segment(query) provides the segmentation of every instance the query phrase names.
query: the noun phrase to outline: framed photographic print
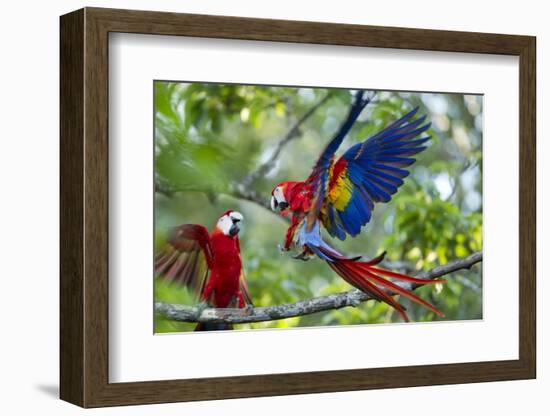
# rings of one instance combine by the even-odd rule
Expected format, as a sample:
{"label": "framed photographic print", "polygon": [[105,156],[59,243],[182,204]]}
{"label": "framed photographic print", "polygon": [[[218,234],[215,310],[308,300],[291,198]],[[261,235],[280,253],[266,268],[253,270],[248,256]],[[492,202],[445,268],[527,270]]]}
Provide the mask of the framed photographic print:
{"label": "framed photographic print", "polygon": [[536,373],[535,292],[535,47],[534,37],[89,8],[61,16],[61,398],[84,407],[215,399],[534,378]]}

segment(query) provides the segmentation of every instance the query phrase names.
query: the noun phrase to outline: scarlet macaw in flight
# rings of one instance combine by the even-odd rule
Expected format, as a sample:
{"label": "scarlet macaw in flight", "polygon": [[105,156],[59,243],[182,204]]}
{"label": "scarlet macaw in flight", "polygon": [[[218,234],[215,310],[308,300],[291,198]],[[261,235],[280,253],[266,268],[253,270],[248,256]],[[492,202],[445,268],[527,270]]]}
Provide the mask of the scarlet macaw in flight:
{"label": "scarlet macaw in flight", "polygon": [[[166,280],[180,283],[190,288],[199,295],[202,302],[217,308],[237,307],[242,308],[252,304],[245,278],[241,260],[238,234],[240,230],[238,225],[243,219],[242,214],[236,211],[228,210],[218,219],[213,231],[209,234],[208,229],[202,225],[186,224],[173,228],[170,233],[167,246],[155,258],[155,275]],[[195,329],[196,331],[209,330],[225,330],[232,329],[232,325],[224,323],[199,323]]]}
{"label": "scarlet macaw in flight", "polygon": [[310,175],[304,182],[286,181],[276,186],[272,192],[271,208],[283,216],[291,216],[291,224],[287,231],[283,250],[288,251],[292,246],[302,251],[296,258],[306,260],[315,255],[327,262],[330,267],[348,283],[375,298],[395,308],[405,321],[409,320],[404,308],[388,292],[402,295],[442,316],[441,312],[418,296],[387,279],[388,277],[417,284],[445,282],[441,279],[420,279],[376,267],[383,259],[385,253],[370,261],[359,261],[360,257],[350,258],[343,255],[324,241],[320,233],[321,225],[332,236],[344,241],[347,235],[355,237],[369,221],[376,202],[388,202],[402,184],[404,179],[409,173],[405,168],[416,161],[412,156],[426,149],[424,145],[431,137],[420,137],[429,127],[431,123],[425,123],[426,116],[413,119],[418,110],[416,108],[364,141],[352,146],[336,161],[335,153],[370,99],[364,97],[364,91],[358,91],[347,118],[336,135],[321,154]]}

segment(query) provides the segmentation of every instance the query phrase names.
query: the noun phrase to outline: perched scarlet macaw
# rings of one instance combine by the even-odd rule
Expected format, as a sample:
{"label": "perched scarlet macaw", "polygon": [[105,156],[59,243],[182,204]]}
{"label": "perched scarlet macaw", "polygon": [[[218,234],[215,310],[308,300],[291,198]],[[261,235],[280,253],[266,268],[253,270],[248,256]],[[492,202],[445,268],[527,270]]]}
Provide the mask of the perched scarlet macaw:
{"label": "perched scarlet macaw", "polygon": [[272,190],[271,208],[284,216],[291,215],[291,224],[287,232],[283,249],[287,251],[294,246],[302,252],[295,258],[306,260],[315,254],[327,262],[331,268],[350,284],[377,299],[394,307],[406,322],[408,318],[404,308],[387,291],[400,294],[424,306],[440,316],[443,314],[416,295],[391,282],[387,277],[418,284],[434,283],[445,281],[440,279],[429,280],[416,278],[376,267],[382,261],[384,254],[370,261],[359,261],[360,257],[350,258],[344,256],[324,241],[320,233],[321,224],[334,237],[344,240],[348,234],[353,237],[359,234],[362,227],[369,222],[375,202],[388,202],[409,173],[405,168],[416,161],[411,156],[423,151],[430,136],[417,138],[429,128],[430,124],[425,122],[425,116],[412,120],[418,109],[413,110],[366,140],[350,147],[337,161],[334,154],[370,99],[364,97],[364,91],[358,91],[348,116],[338,132],[322,153],[309,177],[304,182],[288,181],[280,184]]}
{"label": "perched scarlet macaw", "polygon": [[[243,219],[242,213],[230,210],[220,216],[211,234],[203,225],[189,224],[181,225],[171,230],[166,248],[155,257],[155,275],[170,281],[178,282],[190,288],[199,295],[201,300],[205,303],[218,308],[236,307],[243,308],[252,303],[248,291],[242,266],[238,234],[240,230],[238,225]],[[195,330],[223,330],[232,329],[232,325],[223,323],[199,323]]]}

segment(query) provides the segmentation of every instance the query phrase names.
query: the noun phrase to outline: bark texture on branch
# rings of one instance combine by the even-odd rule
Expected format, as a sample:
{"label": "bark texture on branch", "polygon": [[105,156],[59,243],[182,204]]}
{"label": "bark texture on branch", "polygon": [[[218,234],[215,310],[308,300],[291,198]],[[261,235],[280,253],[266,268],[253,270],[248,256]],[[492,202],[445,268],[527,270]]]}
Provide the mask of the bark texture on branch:
{"label": "bark texture on branch", "polygon": [[[195,306],[178,305],[161,302],[155,302],[155,311],[171,320],[183,322],[206,322],[249,323],[275,320],[307,315],[323,311],[339,309],[350,306],[354,307],[373,298],[357,289],[354,289],[346,292],[313,298],[290,304],[286,304],[269,307],[261,307],[244,309],[228,308],[211,308],[201,309]],[[417,277],[428,279],[434,279],[462,269],[469,269],[475,264],[482,261],[482,253],[478,252],[464,258],[452,261],[444,265],[436,267],[426,272],[417,273]],[[412,291],[422,285],[406,283],[397,283],[402,287]]]}

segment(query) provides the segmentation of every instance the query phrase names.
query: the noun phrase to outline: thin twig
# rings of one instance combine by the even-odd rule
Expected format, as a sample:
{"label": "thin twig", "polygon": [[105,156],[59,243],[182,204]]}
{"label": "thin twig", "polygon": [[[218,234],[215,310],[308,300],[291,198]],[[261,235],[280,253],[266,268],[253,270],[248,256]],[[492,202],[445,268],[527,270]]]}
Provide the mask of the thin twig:
{"label": "thin twig", "polygon": [[[251,184],[260,177],[264,176],[272,170],[283,148],[292,140],[299,136],[302,125],[323,105],[332,97],[332,93],[329,92],[298,119],[292,127],[288,131],[278,142],[269,158],[254,171],[245,177],[241,182],[233,184],[229,190],[225,191],[217,191],[233,197],[251,202],[266,209],[271,212],[270,204],[268,198],[264,197],[257,192],[251,189]],[[156,192],[169,198],[173,197],[175,193],[183,192],[184,190],[171,187],[167,184],[156,179],[155,186]]]}
{"label": "thin twig", "polygon": [[272,212],[270,205],[269,200],[261,195],[257,192],[239,184],[239,185],[231,187],[233,188],[225,194],[239,199],[250,201]]}
{"label": "thin twig", "polygon": [[304,123],[323,105],[332,97],[332,93],[329,92],[305,113],[295,123],[281,139],[277,143],[269,158],[254,171],[252,172],[243,179],[240,184],[245,189],[255,182],[258,178],[263,177],[269,173],[275,166],[276,162],[279,157],[281,152],[286,145],[295,138],[299,137],[301,128]]}
{"label": "thin twig", "polygon": [[[245,309],[227,308],[211,308],[201,309],[196,307],[159,302],[155,303],[155,311],[173,321],[188,322],[210,322],[247,323],[269,321],[313,314],[319,312],[344,308],[351,306],[355,307],[363,302],[374,299],[369,295],[355,289],[346,292],[313,298],[290,304],[286,304],[269,307],[261,307]],[[467,257],[452,261],[444,265],[436,267],[427,272],[421,272],[416,276],[426,279],[434,279],[462,269],[469,269],[475,264],[482,261],[482,252],[477,252]],[[422,285],[399,282],[395,283],[408,290],[413,290]]]}
{"label": "thin twig", "polygon": [[[235,198],[253,203],[267,210],[278,217],[288,222],[287,218],[283,217],[271,210],[269,200],[254,190],[248,189],[241,185],[235,185],[227,190],[216,190],[217,193],[226,195]],[[204,190],[181,189],[173,188],[163,185],[159,182],[155,182],[155,192],[169,198],[173,198],[174,194],[186,191],[205,192]]]}

